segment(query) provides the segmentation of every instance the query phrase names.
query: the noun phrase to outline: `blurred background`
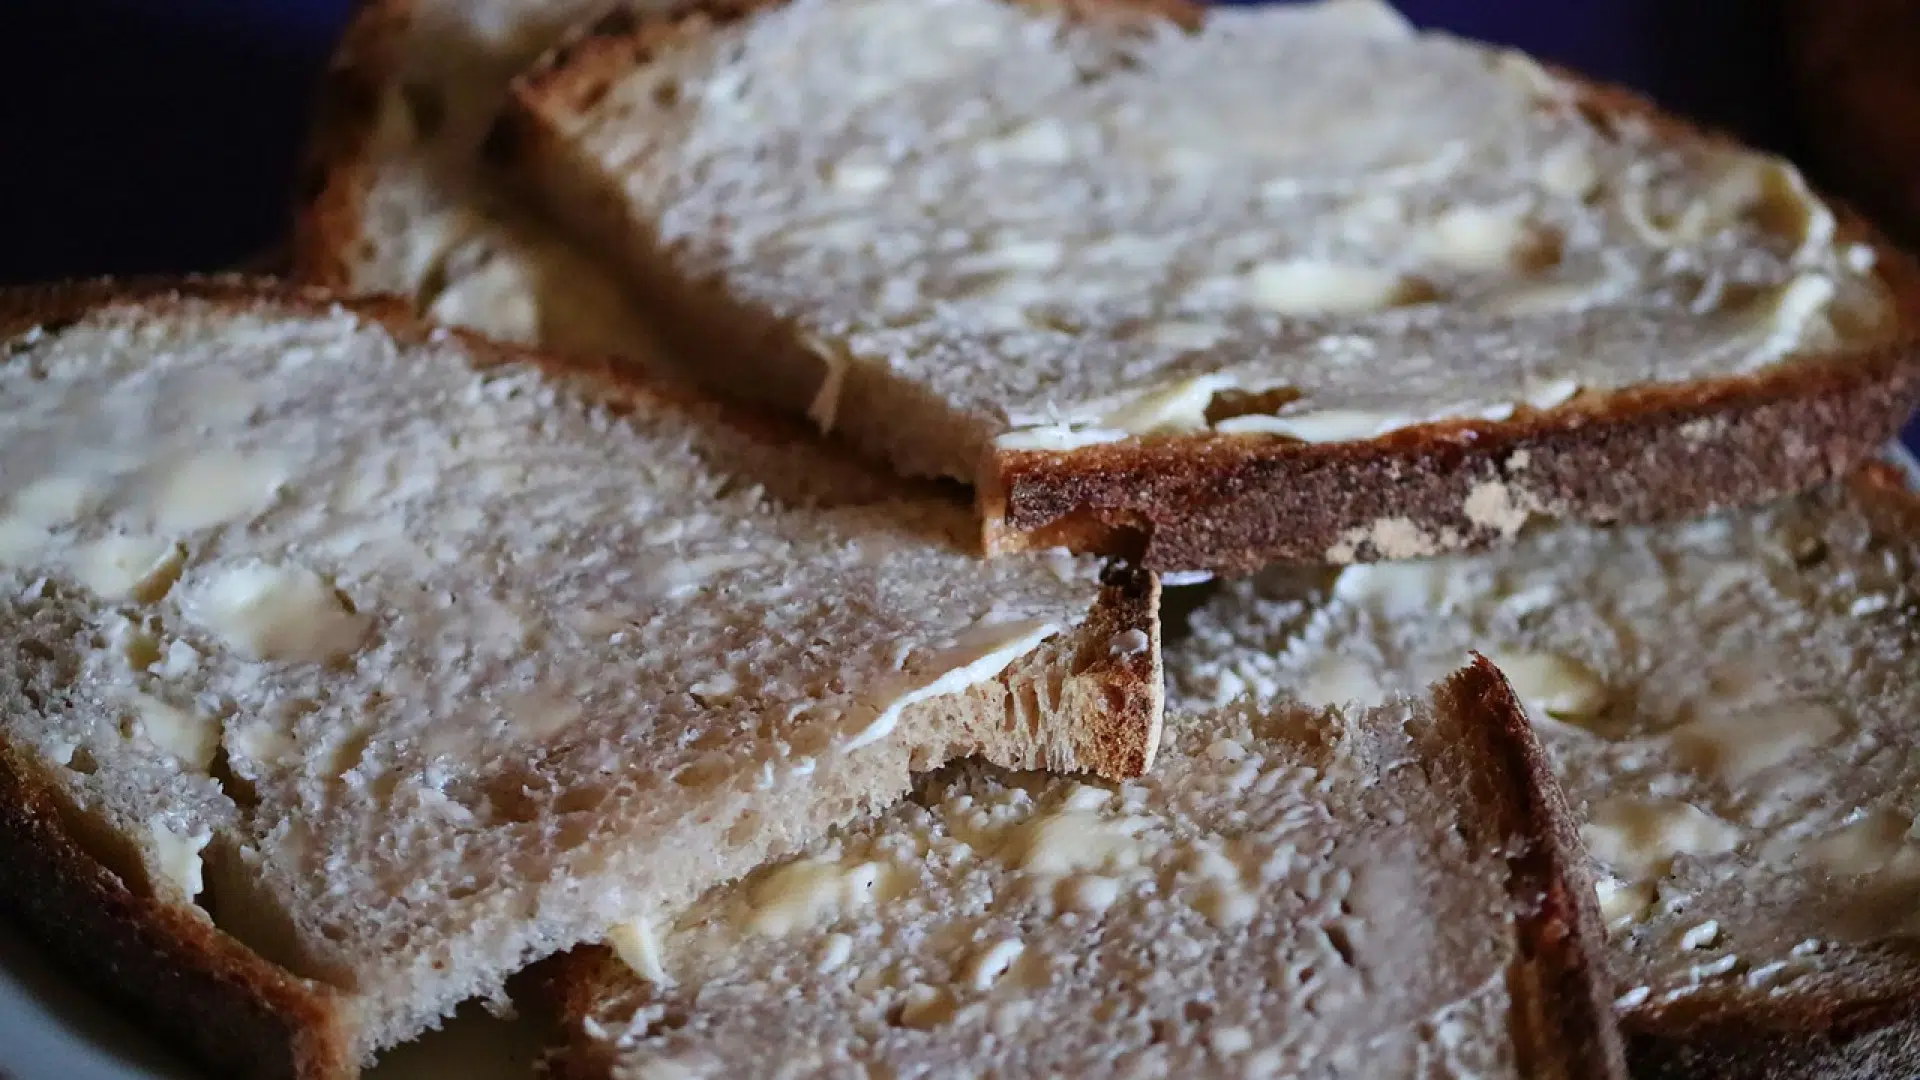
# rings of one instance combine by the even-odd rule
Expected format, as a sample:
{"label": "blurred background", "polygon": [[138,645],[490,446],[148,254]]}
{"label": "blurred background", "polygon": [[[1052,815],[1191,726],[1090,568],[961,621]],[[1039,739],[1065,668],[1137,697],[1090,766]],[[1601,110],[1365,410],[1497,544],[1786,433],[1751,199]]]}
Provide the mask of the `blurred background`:
{"label": "blurred background", "polygon": [[[15,282],[74,275],[204,269],[227,266],[275,243],[281,234],[312,89],[352,8],[352,0],[0,0],[0,137],[5,148],[0,185],[0,281]],[[1597,76],[1642,88],[1674,108],[1736,129],[1771,146],[1792,150],[1774,5],[1753,0],[1400,0],[1399,7],[1419,23],[1515,45]]]}

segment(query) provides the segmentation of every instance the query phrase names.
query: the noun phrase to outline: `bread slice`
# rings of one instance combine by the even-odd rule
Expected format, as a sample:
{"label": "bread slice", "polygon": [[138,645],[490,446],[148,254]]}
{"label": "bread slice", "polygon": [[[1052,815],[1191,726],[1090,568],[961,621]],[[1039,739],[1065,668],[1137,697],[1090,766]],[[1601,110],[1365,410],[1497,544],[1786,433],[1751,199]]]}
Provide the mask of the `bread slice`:
{"label": "bread slice", "polygon": [[222,1075],[337,1077],[476,997],[501,1002],[504,980],[528,962],[694,896],[905,794],[910,773],[971,753],[1011,766],[1136,775],[1152,761],[1162,703],[1153,577],[1066,558],[985,562],[966,546],[966,506],[914,491],[768,424],[581,365],[564,365],[301,293],[213,281],[123,295],[99,288],[7,294],[0,301],[0,381],[12,406],[0,431],[0,701],[0,907]]}
{"label": "bread slice", "polygon": [[1417,556],[1509,539],[1530,515],[1610,521],[1672,517],[1797,489],[1834,477],[1886,440],[1915,404],[1920,276],[1861,223],[1821,203],[1790,165],[1690,129],[1625,94],[1548,72],[1521,56],[1414,30],[1383,4],[1348,0],[1206,14],[1177,3],[1014,3],[997,0],[793,0],[615,10],[519,79],[489,150],[581,238],[622,263],[673,339],[700,343],[703,377],[808,415],[906,471],[974,483],[989,545],[1138,550],[1158,569],[1244,571],[1277,559],[1332,563]]}
{"label": "bread slice", "polygon": [[1191,617],[1194,638],[1245,643],[1222,664],[1169,663],[1174,685],[1203,700],[1290,698],[1363,701],[1414,685],[1476,647],[1498,660],[1528,704],[1598,863],[1619,1001],[1635,1076],[1819,1078],[1920,1075],[1920,958],[1913,953],[1913,912],[1920,895],[1920,849],[1908,833],[1920,801],[1920,747],[1912,721],[1920,707],[1920,505],[1893,469],[1877,465],[1841,486],[1779,504],[1662,529],[1560,530],[1532,535],[1507,554],[1347,569],[1320,586],[1278,573],[1225,588]]}
{"label": "bread slice", "polygon": [[1573,825],[1520,709],[1497,671],[1483,661],[1424,696],[1361,713],[1232,707],[1180,714],[1168,723],[1169,748],[1148,778],[1116,786],[964,767],[922,788],[913,803],[709,897],[672,925],[626,928],[607,952],[574,956],[556,982],[573,1037],[558,1069],[564,1077],[1089,1076],[1624,1077],[1599,962],[1601,932]]}
{"label": "bread slice", "polygon": [[292,277],[304,283],[355,293],[384,293],[403,297],[415,313],[443,323],[476,329],[496,339],[593,355],[619,355],[660,375],[673,370],[617,277],[494,189],[477,166],[477,148],[502,101],[510,78],[559,40],[564,30],[604,9],[604,0],[360,0],[322,87],[301,188],[292,248]]}

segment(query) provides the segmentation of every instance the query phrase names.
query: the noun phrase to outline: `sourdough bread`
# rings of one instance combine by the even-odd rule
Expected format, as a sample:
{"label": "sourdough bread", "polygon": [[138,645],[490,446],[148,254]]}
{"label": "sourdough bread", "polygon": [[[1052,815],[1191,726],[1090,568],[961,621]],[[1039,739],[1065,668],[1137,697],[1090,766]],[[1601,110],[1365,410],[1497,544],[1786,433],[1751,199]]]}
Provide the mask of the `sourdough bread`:
{"label": "sourdough bread", "polygon": [[79,291],[5,295],[0,383],[12,405],[0,426],[0,701],[0,904],[224,1075],[339,1076],[476,997],[502,1002],[504,980],[528,962],[694,896],[902,796],[913,771],[972,753],[1012,766],[1137,775],[1154,756],[1161,694],[1152,576],[1063,558],[985,562],[965,545],[966,507],[926,495],[766,424],[591,368],[562,365],[314,298],[231,282],[128,295]]}
{"label": "sourdough bread", "polygon": [[1920,507],[1891,468],[1875,467],[1844,485],[1768,507],[1661,529],[1557,530],[1530,536],[1504,555],[1349,568],[1324,575],[1277,572],[1226,587],[1192,614],[1189,631],[1199,641],[1251,643],[1239,651],[1182,648],[1169,673],[1184,694],[1205,699],[1367,700],[1415,685],[1474,647],[1497,659],[1527,703],[1593,851],[1611,934],[1611,966],[1636,1075],[1684,1077],[1870,1077],[1920,1072],[1920,968],[1912,914],[1920,897],[1920,846],[1908,835],[1920,803],[1920,746],[1914,734],[1920,660]]}
{"label": "sourdough bread", "polygon": [[1914,276],[1906,262],[1813,195],[1791,165],[1686,128],[1624,94],[1579,83],[1514,54],[1412,29],[1384,4],[1346,0],[1206,14],[1175,4],[1024,4],[990,0],[795,0],[614,10],[519,79],[489,150],[581,238],[621,263],[672,334],[702,344],[702,377],[807,414],[906,471],[973,482],[991,545],[1138,549],[1161,569],[1248,570],[1278,558],[1334,562],[1407,557],[1509,539],[1530,515],[1609,520],[1679,515],[1795,489],[1832,477],[1886,440],[1915,403]]}
{"label": "sourdough bread", "polygon": [[559,982],[573,1037],[559,1070],[568,1077],[1114,1076],[1137,1077],[1623,1077],[1596,957],[1601,939],[1571,824],[1518,706],[1493,668],[1483,663],[1424,696],[1357,713],[1229,707],[1184,713],[1169,721],[1169,748],[1151,775],[1117,787],[968,766],[923,787],[911,804],[712,896],[673,923],[624,928],[608,954],[574,957]]}

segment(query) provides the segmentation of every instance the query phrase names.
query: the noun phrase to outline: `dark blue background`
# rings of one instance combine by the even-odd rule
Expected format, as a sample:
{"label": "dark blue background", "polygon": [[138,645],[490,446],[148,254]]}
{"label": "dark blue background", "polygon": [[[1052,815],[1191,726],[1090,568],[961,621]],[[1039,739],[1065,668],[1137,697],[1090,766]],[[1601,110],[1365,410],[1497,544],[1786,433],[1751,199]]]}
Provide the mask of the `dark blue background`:
{"label": "dark blue background", "polygon": [[[350,0],[0,0],[0,282],[85,274],[204,269],[227,265],[275,242],[284,229],[287,198],[313,86],[350,11]],[[1791,139],[1767,119],[1782,115],[1768,4],[1757,0],[1404,0],[1401,8],[1423,24],[1511,43],[1602,77],[1642,87],[1674,107],[1736,128],[1776,146]]]}

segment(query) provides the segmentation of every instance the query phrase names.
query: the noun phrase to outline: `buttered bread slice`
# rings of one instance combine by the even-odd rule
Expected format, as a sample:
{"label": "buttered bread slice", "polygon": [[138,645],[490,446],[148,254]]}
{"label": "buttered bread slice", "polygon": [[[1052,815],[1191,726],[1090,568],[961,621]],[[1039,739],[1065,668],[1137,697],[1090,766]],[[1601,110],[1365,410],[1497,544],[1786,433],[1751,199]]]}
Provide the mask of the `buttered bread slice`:
{"label": "buttered bread slice", "polygon": [[1163,759],[1146,778],[1116,786],[969,767],[922,787],[912,803],[710,897],[674,922],[622,927],[612,953],[571,957],[558,985],[573,1035],[559,1072],[577,1080],[611,1077],[1092,1076],[1607,1078],[1624,1076],[1597,956],[1601,933],[1571,823],[1521,711],[1497,672],[1483,662],[1425,696],[1358,713],[1278,707],[1174,710]]}
{"label": "buttered bread slice", "polygon": [[1528,704],[1595,857],[1620,1009],[1636,1076],[1787,1077],[1906,1076],[1920,1071],[1920,958],[1914,952],[1920,873],[1914,818],[1920,810],[1920,762],[1913,722],[1920,703],[1920,505],[1892,469],[1871,469],[1842,486],[1765,508],[1663,529],[1558,530],[1527,537],[1508,554],[1347,568],[1322,585],[1280,572],[1226,587],[1191,618],[1196,640],[1259,642],[1240,651],[1181,649],[1208,662],[1169,664],[1174,683],[1200,699],[1370,700],[1421,683],[1474,647],[1496,658]]}
{"label": "buttered bread slice", "polygon": [[1349,0],[1213,13],[1169,3],[1022,4],[996,0],[792,0],[619,10],[586,29],[518,81],[490,150],[577,234],[619,262],[715,387],[776,401],[910,472],[974,483],[986,535],[997,550],[1062,544],[1143,552],[1154,567],[1243,571],[1277,559],[1342,562],[1410,557],[1507,540],[1533,515],[1607,521],[1681,515],[1801,488],[1835,476],[1886,440],[1915,404],[1915,275],[1905,260],[1814,196],[1790,164],[1687,129],[1634,99],[1545,70],[1522,56],[1413,29],[1384,4]]}
{"label": "buttered bread slice", "polygon": [[341,1076],[476,997],[495,1001],[523,964],[699,894],[900,797],[914,771],[972,753],[1014,767],[1138,775],[1154,755],[1161,698],[1153,579],[1065,558],[983,562],[966,542],[966,509],[834,456],[787,431],[582,366],[564,366],[314,298],[231,282],[127,295],[81,289],[5,295],[0,434],[0,701],[0,907],[222,1076]]}

